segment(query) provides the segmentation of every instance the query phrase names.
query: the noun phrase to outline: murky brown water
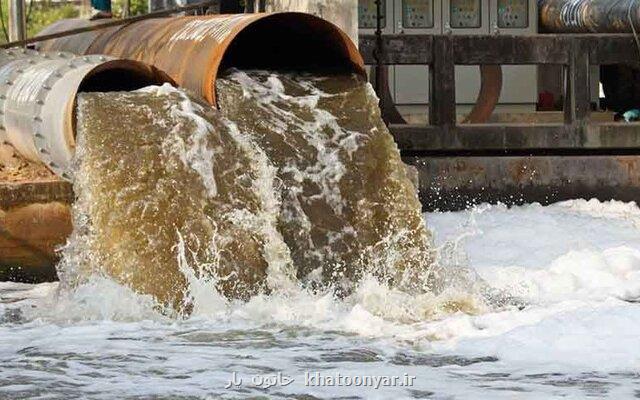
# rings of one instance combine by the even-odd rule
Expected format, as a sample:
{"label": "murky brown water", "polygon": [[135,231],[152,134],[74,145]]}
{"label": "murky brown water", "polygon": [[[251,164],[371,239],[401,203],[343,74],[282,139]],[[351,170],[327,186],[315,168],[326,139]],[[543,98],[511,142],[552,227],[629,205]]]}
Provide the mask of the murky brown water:
{"label": "murky brown water", "polygon": [[194,288],[189,282],[203,279],[228,296],[246,299],[259,292],[286,291],[301,284],[316,289],[330,285],[343,296],[366,274],[406,291],[426,292],[427,278],[432,259],[429,234],[422,219],[417,194],[395,144],[380,117],[375,96],[369,85],[356,76],[315,76],[232,71],[217,82],[222,113],[211,109],[168,87],[152,88],[134,93],[83,93],[78,103],[77,202],[74,208],[76,230],[60,267],[63,280],[72,284],[98,271],[177,310],[189,310]]}

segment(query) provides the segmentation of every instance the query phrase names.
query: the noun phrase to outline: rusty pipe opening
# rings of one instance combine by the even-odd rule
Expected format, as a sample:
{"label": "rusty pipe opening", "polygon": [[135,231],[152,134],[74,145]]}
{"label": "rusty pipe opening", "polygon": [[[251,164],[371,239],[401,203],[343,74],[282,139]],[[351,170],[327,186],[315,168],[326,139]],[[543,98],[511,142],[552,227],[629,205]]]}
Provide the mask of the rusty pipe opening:
{"label": "rusty pipe opening", "polygon": [[297,13],[277,13],[267,15],[251,23],[238,33],[224,53],[219,71],[234,67],[240,69],[297,70],[311,71],[315,70],[364,73],[361,63],[358,58],[359,54],[355,48],[350,46],[350,40],[345,33],[327,21],[309,14]]}

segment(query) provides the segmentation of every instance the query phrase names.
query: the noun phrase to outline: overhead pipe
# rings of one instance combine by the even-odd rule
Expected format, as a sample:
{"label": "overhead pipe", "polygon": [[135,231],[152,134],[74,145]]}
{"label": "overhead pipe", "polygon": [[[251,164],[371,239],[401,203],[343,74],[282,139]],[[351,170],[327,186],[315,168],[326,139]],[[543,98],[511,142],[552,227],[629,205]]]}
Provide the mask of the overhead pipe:
{"label": "overhead pipe", "polygon": [[[45,27],[38,33],[34,39],[43,38],[54,36],[51,40],[45,40],[34,43],[35,49],[46,52],[68,52],[80,55],[84,55],[89,53],[89,49],[92,44],[100,35],[111,34],[121,28],[120,20],[102,19],[92,20],[80,18],[73,19],[61,19]],[[79,33],[55,37],[63,32],[73,32],[77,31]]]}
{"label": "overhead pipe", "polygon": [[41,53],[29,50],[19,49],[17,50],[0,50],[0,139],[14,147],[18,153],[29,160],[46,165],[52,172],[66,180],[72,180],[73,176],[70,166],[75,147],[75,106],[77,94],[84,91],[111,91],[132,90],[155,84],[173,81],[157,69],[136,61],[116,59],[102,55],[78,56],[68,53]]}
{"label": "overhead pipe", "polygon": [[[305,13],[287,12],[283,13],[193,16],[165,19],[149,19],[98,32],[85,33],[69,38],[51,40],[41,43],[40,48],[62,50],[82,54],[106,54],[121,58],[143,61],[165,72],[180,86],[190,89],[204,98],[212,105],[216,105],[215,84],[218,74],[230,67],[290,70],[330,69],[360,74],[365,76],[364,63],[359,51],[346,34],[333,24],[321,18]],[[70,20],[46,29],[44,34],[85,25],[86,21]]]}
{"label": "overhead pipe", "polygon": [[636,0],[539,0],[540,20],[540,29],[545,32],[552,33],[631,33],[634,29],[640,32],[640,2]]}

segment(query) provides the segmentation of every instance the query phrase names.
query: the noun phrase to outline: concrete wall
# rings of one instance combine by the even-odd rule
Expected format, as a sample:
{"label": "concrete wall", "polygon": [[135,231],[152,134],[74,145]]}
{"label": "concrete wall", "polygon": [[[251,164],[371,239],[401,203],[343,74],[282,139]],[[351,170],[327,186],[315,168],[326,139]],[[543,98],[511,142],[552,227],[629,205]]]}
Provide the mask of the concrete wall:
{"label": "concrete wall", "polygon": [[310,13],[323,18],[337,25],[349,35],[356,45],[358,44],[358,9],[356,0],[266,0],[266,11],[297,11]]}
{"label": "concrete wall", "polygon": [[595,155],[573,156],[551,155],[549,156],[527,156],[429,157],[406,157],[404,161],[417,169],[420,177],[419,193],[424,210],[449,211],[460,210],[479,203],[502,203],[510,205],[538,202],[545,204],[577,198],[606,200],[640,201],[640,155]]}

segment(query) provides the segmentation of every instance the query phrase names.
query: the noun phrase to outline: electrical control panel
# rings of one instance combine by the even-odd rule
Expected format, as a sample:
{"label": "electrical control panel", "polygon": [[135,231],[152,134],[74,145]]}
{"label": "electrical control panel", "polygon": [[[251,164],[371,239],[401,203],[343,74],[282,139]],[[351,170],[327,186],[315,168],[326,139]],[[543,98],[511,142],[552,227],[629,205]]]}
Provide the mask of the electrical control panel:
{"label": "electrical control panel", "polygon": [[538,13],[536,0],[490,0],[491,6],[491,15],[490,19],[491,33],[498,34],[529,35],[537,33],[537,17]]}
{"label": "electrical control panel", "polygon": [[[358,11],[359,29],[375,30],[377,27],[377,9],[376,0],[358,0]],[[381,0],[381,14],[382,18],[381,22],[381,26],[384,30],[387,24],[387,9],[386,0]]]}
{"label": "electrical control panel", "polygon": [[[442,0],[395,0],[394,17],[396,24],[394,34],[440,34],[442,30],[441,26],[442,20]],[[425,65],[398,65],[393,68],[395,73],[393,78],[394,96],[396,103],[407,105],[429,103],[429,67]]]}
{"label": "electrical control panel", "polygon": [[[537,0],[490,0],[490,19],[491,33],[509,35],[532,35],[537,33]],[[537,91],[538,85],[536,65],[509,66],[503,66],[503,90],[500,97],[500,104],[535,104],[537,100]]]}
{"label": "electrical control panel", "polygon": [[434,0],[402,0],[402,28],[407,29],[417,29],[434,28]]}
{"label": "electrical control panel", "polygon": [[529,27],[529,0],[497,0],[497,27],[501,29],[524,29]]}
{"label": "electrical control panel", "polygon": [[451,29],[467,29],[480,28],[482,25],[482,7],[481,0],[449,0],[449,25]]}

